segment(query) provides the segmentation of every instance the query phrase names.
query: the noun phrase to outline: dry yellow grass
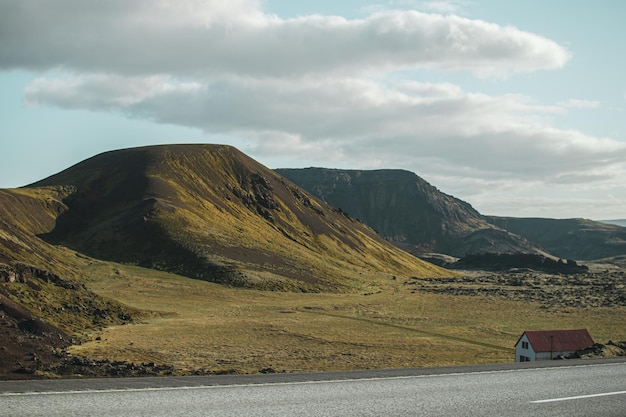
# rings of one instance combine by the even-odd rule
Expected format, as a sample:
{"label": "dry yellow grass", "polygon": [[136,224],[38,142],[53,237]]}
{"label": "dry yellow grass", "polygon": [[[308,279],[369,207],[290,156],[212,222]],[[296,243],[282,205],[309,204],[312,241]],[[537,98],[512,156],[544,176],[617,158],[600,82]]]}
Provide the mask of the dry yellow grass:
{"label": "dry yellow grass", "polygon": [[232,288],[139,268],[98,262],[91,267],[87,285],[94,292],[148,312],[138,324],[112,327],[91,335],[92,341],[71,348],[71,353],[103,359],[172,364],[184,374],[196,371],[254,373],[266,368],[285,372],[429,366],[513,361],[513,344],[525,329],[586,327],[597,341],[626,339],[623,321],[626,309],[570,309],[559,312],[548,312],[531,303],[474,297],[463,297],[409,292],[403,284],[405,277],[372,274],[361,278],[377,291],[372,294],[322,294],[258,291]]}
{"label": "dry yellow grass", "polygon": [[[183,373],[201,369],[212,372],[255,372],[270,367],[278,371],[300,371],[445,365],[449,364],[512,361],[512,346],[521,332],[528,328],[587,327],[597,340],[626,339],[623,323],[625,308],[603,309],[572,309],[556,313],[539,309],[537,304],[481,298],[457,297],[414,292],[404,284],[411,276],[427,278],[454,276],[453,272],[430,265],[387,243],[370,228],[313,198],[233,148],[220,146],[140,148],[102,154],[38,183],[39,187],[0,191],[0,262],[10,265],[16,262],[32,265],[68,280],[85,282],[96,294],[147,312],[135,324],[90,331],[91,341],[71,349],[75,353],[102,359],[173,364]],[[25,286],[15,282],[13,294],[33,312],[73,333],[95,328],[92,313],[79,313],[74,321],[63,306],[80,304],[84,298],[98,298],[82,290],[82,300],[76,303],[74,290],[48,284]],[[253,288],[294,290],[277,292],[236,289],[147,269],[113,264],[86,257],[87,252],[101,259],[114,259]],[[49,244],[41,235],[64,246]]]}

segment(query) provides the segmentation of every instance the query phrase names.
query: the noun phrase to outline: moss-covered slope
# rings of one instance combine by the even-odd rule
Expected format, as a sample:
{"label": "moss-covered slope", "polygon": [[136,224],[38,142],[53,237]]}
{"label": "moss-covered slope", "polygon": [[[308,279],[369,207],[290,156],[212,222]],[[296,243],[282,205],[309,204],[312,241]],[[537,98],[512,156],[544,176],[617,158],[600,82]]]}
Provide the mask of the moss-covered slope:
{"label": "moss-covered slope", "polygon": [[232,147],[217,145],[166,145],[121,150],[101,154],[28,187],[33,192],[41,187],[74,191],[61,202],[66,208],[60,215],[53,230],[43,236],[50,242],[66,246],[96,258],[141,265],[205,280],[258,288],[305,290],[348,290],[359,286],[358,272],[368,271],[419,276],[437,276],[450,274],[393,247],[369,227],[320,201],[274,172]]}

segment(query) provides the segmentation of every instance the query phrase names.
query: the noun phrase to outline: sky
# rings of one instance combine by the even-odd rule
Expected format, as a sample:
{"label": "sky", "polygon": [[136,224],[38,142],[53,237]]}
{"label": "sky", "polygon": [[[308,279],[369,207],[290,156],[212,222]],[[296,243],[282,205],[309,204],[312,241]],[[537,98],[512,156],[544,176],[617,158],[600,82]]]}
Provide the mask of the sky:
{"label": "sky", "polygon": [[25,186],[102,152],[129,147],[175,143],[216,143],[233,145],[269,168],[405,169],[417,174],[445,193],[464,199],[483,214],[523,217],[626,219],[626,52],[622,42],[626,37],[626,3],[622,0],[524,0],[451,0],[447,1],[383,0],[301,1],[281,0],[0,0],[0,188]]}

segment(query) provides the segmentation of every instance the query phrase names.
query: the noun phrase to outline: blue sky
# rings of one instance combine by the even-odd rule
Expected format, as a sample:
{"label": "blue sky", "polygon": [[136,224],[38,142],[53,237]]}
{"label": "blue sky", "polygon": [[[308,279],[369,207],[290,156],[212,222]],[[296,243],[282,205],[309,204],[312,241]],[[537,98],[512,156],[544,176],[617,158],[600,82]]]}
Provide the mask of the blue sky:
{"label": "blue sky", "polygon": [[17,187],[39,180],[100,152],[127,147],[169,143],[225,143],[234,145],[270,168],[315,166],[366,169],[399,168],[413,171],[443,191],[467,201],[483,213],[524,217],[582,217],[596,219],[626,218],[626,52],[621,44],[626,37],[626,3],[618,0],[594,1],[425,1],[397,0],[393,1],[181,0],[175,1],[3,0],[0,6],[0,187]]}

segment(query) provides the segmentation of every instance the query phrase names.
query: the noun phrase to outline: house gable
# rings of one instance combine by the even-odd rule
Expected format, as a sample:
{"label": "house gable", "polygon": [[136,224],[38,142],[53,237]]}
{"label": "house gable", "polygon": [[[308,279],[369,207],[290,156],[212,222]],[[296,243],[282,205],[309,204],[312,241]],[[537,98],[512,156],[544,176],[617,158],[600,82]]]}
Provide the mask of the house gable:
{"label": "house gable", "polygon": [[536,360],[536,355],[525,333],[518,339],[518,340],[515,346],[516,356],[516,362],[521,362],[532,361]]}

